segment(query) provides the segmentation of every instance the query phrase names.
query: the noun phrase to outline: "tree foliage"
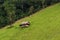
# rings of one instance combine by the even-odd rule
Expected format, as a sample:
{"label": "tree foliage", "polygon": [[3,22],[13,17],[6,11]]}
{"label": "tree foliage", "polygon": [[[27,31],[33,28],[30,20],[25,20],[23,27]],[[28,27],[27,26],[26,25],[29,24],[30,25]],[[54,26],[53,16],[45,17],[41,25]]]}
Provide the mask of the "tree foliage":
{"label": "tree foliage", "polygon": [[4,27],[6,25],[10,24],[10,25],[17,20],[30,15],[39,10],[51,5],[56,3],[60,2],[60,0],[0,0],[0,28]]}

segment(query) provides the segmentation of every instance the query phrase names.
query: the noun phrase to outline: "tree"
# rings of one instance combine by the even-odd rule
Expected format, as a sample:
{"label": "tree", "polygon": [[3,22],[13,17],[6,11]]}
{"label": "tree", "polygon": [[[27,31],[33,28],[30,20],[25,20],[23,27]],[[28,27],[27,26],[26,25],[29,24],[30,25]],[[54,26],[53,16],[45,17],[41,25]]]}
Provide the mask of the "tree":
{"label": "tree", "polygon": [[13,3],[9,1],[5,1],[4,4],[5,9],[7,12],[8,17],[9,21],[10,26],[15,20],[14,21],[15,14],[15,10],[14,3]]}

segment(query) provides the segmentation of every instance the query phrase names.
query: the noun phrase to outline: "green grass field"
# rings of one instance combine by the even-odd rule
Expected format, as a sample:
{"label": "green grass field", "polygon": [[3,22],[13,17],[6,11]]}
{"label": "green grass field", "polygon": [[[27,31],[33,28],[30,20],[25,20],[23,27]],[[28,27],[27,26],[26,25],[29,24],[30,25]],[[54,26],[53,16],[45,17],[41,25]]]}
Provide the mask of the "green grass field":
{"label": "green grass field", "polygon": [[[51,6],[39,11],[34,14],[30,16],[17,21],[13,24],[14,27],[7,29],[8,25],[6,28],[0,29],[0,40],[60,40],[60,3],[57,4],[52,6]],[[23,29],[19,27],[19,24],[23,21],[30,21],[31,23],[30,27],[29,28],[25,28]]]}

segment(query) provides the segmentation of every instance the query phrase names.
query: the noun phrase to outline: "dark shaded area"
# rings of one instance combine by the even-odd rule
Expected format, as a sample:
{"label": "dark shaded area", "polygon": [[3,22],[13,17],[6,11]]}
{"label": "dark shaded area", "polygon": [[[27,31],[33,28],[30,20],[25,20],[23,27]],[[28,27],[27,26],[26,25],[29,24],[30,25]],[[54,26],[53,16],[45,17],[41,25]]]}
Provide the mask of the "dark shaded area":
{"label": "dark shaded area", "polygon": [[4,0],[0,0],[0,4],[3,4],[4,2]]}

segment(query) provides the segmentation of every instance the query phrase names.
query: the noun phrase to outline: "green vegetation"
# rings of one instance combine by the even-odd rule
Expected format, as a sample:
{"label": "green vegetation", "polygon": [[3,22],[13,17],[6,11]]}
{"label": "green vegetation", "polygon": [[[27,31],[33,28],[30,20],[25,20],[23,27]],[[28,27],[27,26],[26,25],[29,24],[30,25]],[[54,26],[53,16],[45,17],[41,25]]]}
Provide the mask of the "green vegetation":
{"label": "green vegetation", "polygon": [[4,27],[6,25],[10,25],[19,19],[21,19],[22,18],[30,15],[41,9],[56,3],[60,2],[60,0],[0,0],[0,28]]}
{"label": "green vegetation", "polygon": [[[30,16],[17,21],[13,24],[14,27],[9,29],[3,28],[4,29],[0,29],[0,40],[60,40],[60,3],[57,4],[53,6],[48,7],[42,10],[37,12],[34,14]],[[19,26],[22,21],[26,21],[27,20],[31,22],[31,24],[29,28],[21,29]],[[7,25],[7,27],[8,27],[8,26]]]}

